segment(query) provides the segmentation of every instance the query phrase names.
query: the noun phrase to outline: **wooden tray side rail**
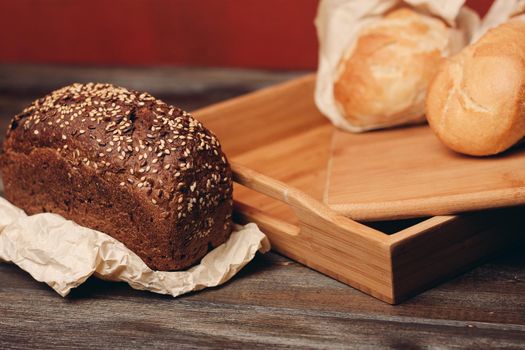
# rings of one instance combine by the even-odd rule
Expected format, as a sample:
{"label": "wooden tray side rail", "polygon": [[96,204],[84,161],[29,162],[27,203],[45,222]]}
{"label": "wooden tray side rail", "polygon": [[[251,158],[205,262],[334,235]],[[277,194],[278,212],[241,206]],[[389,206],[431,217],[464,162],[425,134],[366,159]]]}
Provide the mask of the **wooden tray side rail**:
{"label": "wooden tray side rail", "polygon": [[292,208],[299,221],[298,227],[282,220],[272,218],[246,204],[237,203],[237,219],[257,222],[269,237],[275,250],[321,272],[389,303],[394,303],[388,237],[380,232],[333,212],[322,204],[301,191],[235,163],[231,166],[234,174],[234,181],[253,190],[285,203]]}
{"label": "wooden tray side rail", "polygon": [[256,222],[269,237],[275,250],[293,259],[388,303],[397,304],[418,293],[466,270],[495,255],[518,239],[525,228],[524,222],[518,218],[525,217],[525,207],[454,216],[434,217],[395,234],[388,235],[331,211],[328,207],[300,191],[281,182],[265,176],[238,164],[233,164],[234,181],[244,186],[290,206],[298,219],[297,225],[271,216],[245,203],[235,202],[235,219],[241,222]]}
{"label": "wooden tray side rail", "polygon": [[458,216],[450,216],[434,217],[414,226],[390,236],[393,279],[394,300],[398,303],[427,289],[437,284],[453,277],[495,256],[525,237],[525,207],[510,208],[463,214]]}

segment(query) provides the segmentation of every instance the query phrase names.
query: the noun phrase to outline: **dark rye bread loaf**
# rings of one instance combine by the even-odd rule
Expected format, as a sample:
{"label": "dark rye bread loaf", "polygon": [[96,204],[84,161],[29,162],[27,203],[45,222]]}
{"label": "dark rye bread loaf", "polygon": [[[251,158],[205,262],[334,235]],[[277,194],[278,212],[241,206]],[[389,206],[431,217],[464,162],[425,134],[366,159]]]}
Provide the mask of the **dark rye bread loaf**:
{"label": "dark rye bread loaf", "polygon": [[71,84],[36,101],[13,119],[9,127],[0,160],[0,166],[7,199],[30,214],[45,212],[57,213],[82,225],[102,231],[119,240],[143,259],[148,266],[157,270],[175,270],[187,268],[205,255],[209,249],[225,242],[231,233],[232,193],[231,169],[216,137],[188,113],[156,99],[150,95],[107,84]]}

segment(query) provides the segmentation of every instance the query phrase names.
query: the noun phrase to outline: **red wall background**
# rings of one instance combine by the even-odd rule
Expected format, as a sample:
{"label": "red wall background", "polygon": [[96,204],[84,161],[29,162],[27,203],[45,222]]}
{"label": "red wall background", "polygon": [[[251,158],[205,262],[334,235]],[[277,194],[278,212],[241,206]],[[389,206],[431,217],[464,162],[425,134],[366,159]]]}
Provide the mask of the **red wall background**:
{"label": "red wall background", "polygon": [[[228,66],[279,69],[315,69],[317,59],[317,44],[313,21],[319,0],[0,0],[0,63],[34,63],[120,65],[167,65]],[[493,0],[467,0],[467,4],[483,15]]]}

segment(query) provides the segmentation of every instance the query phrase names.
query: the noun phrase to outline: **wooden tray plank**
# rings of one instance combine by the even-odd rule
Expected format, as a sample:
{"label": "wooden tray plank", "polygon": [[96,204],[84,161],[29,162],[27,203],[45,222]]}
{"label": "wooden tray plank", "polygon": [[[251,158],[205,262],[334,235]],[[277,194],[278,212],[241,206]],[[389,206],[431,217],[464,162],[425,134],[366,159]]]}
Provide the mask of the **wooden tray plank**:
{"label": "wooden tray plank", "polygon": [[321,200],[324,193],[325,186],[327,165],[330,153],[330,142],[333,131],[332,127],[328,125],[314,128],[312,130],[291,136],[281,140],[276,140],[269,144],[248,152],[235,156],[234,160],[246,165],[259,172],[271,177],[287,183],[305,192],[315,198]]}
{"label": "wooden tray plank", "polygon": [[[325,125],[281,140],[276,140],[272,143],[233,157],[233,160],[261,173],[284,182],[303,191],[317,200],[321,200],[324,193],[324,184],[326,180],[326,172],[330,149],[329,141],[333,130],[329,125]],[[275,217],[297,224],[297,218],[290,209],[289,206],[243,187],[237,186],[235,190],[235,197],[237,201],[252,205]],[[312,148],[312,144],[318,146]]]}
{"label": "wooden tray plank", "polygon": [[318,112],[313,101],[313,91],[315,83],[314,75],[307,76],[273,87],[267,88],[198,110],[194,112],[198,119],[218,136],[225,151],[231,159],[240,154],[265,146],[293,135],[298,135],[302,132],[310,130],[315,127],[329,124]]}
{"label": "wooden tray plank", "polygon": [[[223,147],[229,158],[261,173],[284,182],[303,191],[316,199],[321,200],[325,189],[327,165],[331,150],[333,127],[317,110],[313,102],[314,78],[310,75],[276,87],[265,89],[196,111],[195,115],[220,138]],[[275,217],[297,223],[297,219],[287,205],[245,188],[236,185],[235,196],[237,201],[250,204]]]}
{"label": "wooden tray plank", "polygon": [[464,156],[449,150],[441,144],[426,125],[417,126],[355,135],[335,130],[332,158],[330,164],[325,201],[331,208],[357,220],[384,220],[457,213],[467,211],[525,204],[525,153],[523,147],[519,147],[501,156],[479,158]]}

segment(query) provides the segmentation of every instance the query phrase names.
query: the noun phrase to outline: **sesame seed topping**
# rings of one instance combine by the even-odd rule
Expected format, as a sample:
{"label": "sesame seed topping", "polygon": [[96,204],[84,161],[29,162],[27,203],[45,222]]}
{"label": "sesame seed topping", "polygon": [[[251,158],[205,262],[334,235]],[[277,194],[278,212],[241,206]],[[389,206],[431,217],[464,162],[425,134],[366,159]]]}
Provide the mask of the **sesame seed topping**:
{"label": "sesame seed topping", "polygon": [[[98,174],[122,186],[128,183],[144,189],[147,194],[156,197],[151,199],[154,204],[163,197],[162,191],[175,185],[174,195],[179,203],[177,217],[189,220],[182,226],[187,228],[196,223],[197,217],[189,212],[205,213],[222,201],[231,203],[231,177],[227,174],[227,161],[221,152],[219,141],[188,113],[168,105],[146,93],[140,93],[111,85],[90,83],[86,84],[74,84],[54,92],[29,106],[17,120],[21,128],[34,134],[47,133],[46,127],[50,129],[50,135],[57,135],[64,140],[85,134],[81,141],[75,143],[75,147],[63,143],[57,146],[61,155],[74,160],[73,164],[95,168]],[[195,181],[187,183],[185,174],[189,169],[196,170]],[[204,218],[203,224],[205,229],[195,235],[207,235],[212,224]],[[124,164],[128,164],[125,169],[128,174],[121,172]],[[197,187],[197,182],[203,186],[206,190]],[[165,158],[173,153],[173,159]]]}

